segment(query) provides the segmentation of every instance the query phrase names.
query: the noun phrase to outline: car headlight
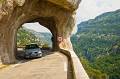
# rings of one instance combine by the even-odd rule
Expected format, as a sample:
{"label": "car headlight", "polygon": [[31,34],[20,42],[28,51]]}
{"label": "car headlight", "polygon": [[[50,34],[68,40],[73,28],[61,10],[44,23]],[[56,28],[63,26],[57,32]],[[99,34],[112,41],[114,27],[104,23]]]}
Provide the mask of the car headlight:
{"label": "car headlight", "polygon": [[38,53],[43,53],[39,51]]}

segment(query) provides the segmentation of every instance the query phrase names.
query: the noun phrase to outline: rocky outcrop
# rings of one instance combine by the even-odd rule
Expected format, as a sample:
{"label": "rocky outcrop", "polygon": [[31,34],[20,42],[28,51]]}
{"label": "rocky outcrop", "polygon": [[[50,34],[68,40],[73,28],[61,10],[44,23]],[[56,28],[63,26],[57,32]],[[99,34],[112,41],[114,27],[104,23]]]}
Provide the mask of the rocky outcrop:
{"label": "rocky outcrop", "polygon": [[49,2],[53,2],[52,3],[60,6],[71,11],[73,11],[77,9],[79,4],[81,0],[48,0]]}
{"label": "rocky outcrop", "polygon": [[[72,0],[36,0],[31,0],[33,1],[27,0],[2,0],[0,4],[0,37],[1,56],[3,63],[14,63],[15,61],[16,42],[16,33],[18,28],[23,24],[29,22],[38,22],[42,25],[46,27],[52,32],[53,36],[53,45],[54,49],[59,49],[61,46],[61,41],[66,39],[70,37],[72,30],[74,26],[74,19],[73,14],[74,10],[78,7],[79,0],[75,2]],[[60,36],[62,39],[59,43],[58,39]],[[69,47],[68,45],[67,48]]]}
{"label": "rocky outcrop", "polygon": [[[56,50],[61,50],[59,49],[70,51],[73,49],[70,41],[70,37],[73,29],[75,27],[74,16],[74,12],[77,8],[80,2],[80,0],[1,0],[0,3],[0,51],[1,59],[3,64],[8,64],[15,63],[16,61],[16,56],[15,58],[16,52],[16,34],[19,27],[21,27],[22,24],[32,22],[38,22],[42,25],[49,29],[53,35],[53,48]],[[81,74],[76,71],[75,73]],[[81,78],[77,77],[75,78],[79,79]],[[76,68],[77,66],[76,67],[75,65],[74,69]],[[71,56],[72,58],[72,55]],[[74,63],[74,60],[73,61]],[[78,66],[79,67],[79,64]]]}

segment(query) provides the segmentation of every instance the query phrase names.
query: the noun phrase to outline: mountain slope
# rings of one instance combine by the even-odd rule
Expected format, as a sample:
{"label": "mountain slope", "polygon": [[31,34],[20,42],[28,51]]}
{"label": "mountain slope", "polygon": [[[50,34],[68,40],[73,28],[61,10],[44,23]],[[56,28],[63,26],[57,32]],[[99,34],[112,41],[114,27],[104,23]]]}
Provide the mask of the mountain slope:
{"label": "mountain slope", "polygon": [[[78,25],[78,30],[77,34],[73,35],[71,39],[74,47],[74,49],[77,54],[80,58],[82,60],[81,58],[83,58],[87,61],[90,63],[86,65],[88,65],[94,69],[98,70],[103,73],[107,74],[107,76],[106,78],[98,78],[98,75],[94,76],[95,77],[98,79],[106,79],[108,76],[111,79],[120,79],[120,63],[117,62],[120,62],[120,10],[116,10],[118,11],[108,12],[96,17],[97,18],[93,19],[83,22]],[[96,79],[96,78],[93,78],[93,75],[91,73],[90,75],[93,79]],[[90,73],[90,72],[91,71],[87,72]],[[87,69],[86,66],[85,68]],[[83,63],[84,65],[84,62]]]}
{"label": "mountain slope", "polygon": [[28,29],[24,27],[23,27],[19,29],[17,35],[17,42],[18,46],[23,46],[27,44],[34,43],[36,43],[40,45],[40,46],[43,45],[49,45],[47,46],[52,47],[52,43],[51,39],[52,35],[49,33],[44,33],[33,31],[35,30]]}

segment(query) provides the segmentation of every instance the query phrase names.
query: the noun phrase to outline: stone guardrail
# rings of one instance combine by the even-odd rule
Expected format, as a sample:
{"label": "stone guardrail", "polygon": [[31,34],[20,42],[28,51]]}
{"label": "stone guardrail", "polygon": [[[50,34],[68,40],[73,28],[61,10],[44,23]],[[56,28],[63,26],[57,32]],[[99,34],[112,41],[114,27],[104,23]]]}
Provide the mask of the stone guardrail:
{"label": "stone guardrail", "polygon": [[89,78],[81,63],[79,59],[75,53],[74,51],[70,51],[61,49],[60,51],[64,54],[68,56],[70,59],[70,60],[72,67],[73,72],[72,70],[74,78],[75,79],[89,79]]}

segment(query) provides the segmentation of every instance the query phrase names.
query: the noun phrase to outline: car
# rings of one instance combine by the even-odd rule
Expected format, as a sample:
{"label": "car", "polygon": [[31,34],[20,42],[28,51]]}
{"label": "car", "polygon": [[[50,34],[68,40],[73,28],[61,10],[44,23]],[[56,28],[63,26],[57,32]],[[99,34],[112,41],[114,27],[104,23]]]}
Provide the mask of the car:
{"label": "car", "polygon": [[24,58],[35,58],[42,57],[42,52],[38,45],[36,44],[30,44],[25,46],[25,51]]}

